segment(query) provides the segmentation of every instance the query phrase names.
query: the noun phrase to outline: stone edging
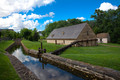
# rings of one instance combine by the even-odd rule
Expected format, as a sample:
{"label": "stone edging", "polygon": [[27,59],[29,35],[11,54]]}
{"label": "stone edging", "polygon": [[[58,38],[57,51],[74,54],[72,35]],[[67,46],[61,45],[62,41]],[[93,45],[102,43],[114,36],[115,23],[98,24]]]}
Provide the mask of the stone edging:
{"label": "stone edging", "polygon": [[17,45],[21,45],[21,39],[16,39],[14,43],[13,43],[7,48],[4,50],[7,51],[11,49],[11,48]]}
{"label": "stone edging", "polygon": [[19,76],[22,80],[39,80],[36,75],[32,72],[25,66],[23,66],[25,65],[21,63],[16,57],[11,55],[7,52],[6,53],[6,54],[9,58],[11,62],[11,63],[15,69]]}
{"label": "stone edging", "polygon": [[9,50],[13,47],[17,45],[21,45],[21,40],[16,40],[15,42],[11,44],[8,48],[5,49],[6,53],[5,55],[7,55],[10,60],[11,63],[15,69],[17,73],[22,80],[39,80],[36,75],[32,72],[23,64],[22,64],[20,60],[19,60],[14,56],[13,56],[7,52]]}
{"label": "stone edging", "polygon": [[45,53],[45,54],[42,55],[43,60],[45,60],[42,62],[48,62],[48,63],[56,66],[66,70],[69,72],[70,72],[80,77],[84,77],[82,78],[87,79],[89,78],[91,80],[95,79],[100,80],[120,80],[120,71],[118,71],[108,68],[97,66],[92,65],[87,63],[82,62],[69,59],[63,58],[59,56],[54,55]]}
{"label": "stone edging", "polygon": [[7,51],[9,50],[16,45],[15,42],[13,43],[7,48],[4,50]]}
{"label": "stone edging", "polygon": [[25,52],[26,53],[34,57],[38,58],[38,51],[30,49],[28,49],[21,41],[21,46],[22,46]]}

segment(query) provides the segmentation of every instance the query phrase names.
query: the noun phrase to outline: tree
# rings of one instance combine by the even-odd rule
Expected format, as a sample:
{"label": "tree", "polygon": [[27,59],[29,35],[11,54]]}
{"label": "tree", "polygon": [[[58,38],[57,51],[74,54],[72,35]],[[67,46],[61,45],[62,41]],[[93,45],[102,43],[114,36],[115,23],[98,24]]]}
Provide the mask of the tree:
{"label": "tree", "polygon": [[0,39],[2,34],[0,31]]}
{"label": "tree", "polygon": [[16,37],[15,38],[16,32],[14,31],[12,31],[8,29],[9,30],[2,30],[0,33],[1,33],[1,37],[6,37],[10,39],[15,39]]}
{"label": "tree", "polygon": [[38,33],[36,28],[32,31],[33,35],[32,34],[33,38],[33,41],[38,41],[39,37],[40,39],[39,33]]}
{"label": "tree", "polygon": [[[36,27],[34,30],[26,29],[28,28],[24,28],[22,29],[21,29],[20,33],[20,37],[21,37],[28,40],[33,41],[39,41],[37,40],[41,37],[39,37],[39,32],[38,34]],[[19,34],[19,33],[18,32],[18,34]]]}
{"label": "tree", "polygon": [[21,37],[29,40],[30,36],[31,37],[32,32],[33,31],[26,28],[22,28],[24,29],[21,29],[20,33]]}
{"label": "tree", "polygon": [[110,34],[111,40],[111,41],[115,43],[119,43],[120,35],[119,30],[120,32],[120,6],[118,9],[114,10],[102,11],[98,9],[96,10],[95,11],[94,15],[90,15],[92,16],[90,17],[95,19],[95,26],[94,24],[93,28],[95,32],[95,33],[99,33],[106,32]]}

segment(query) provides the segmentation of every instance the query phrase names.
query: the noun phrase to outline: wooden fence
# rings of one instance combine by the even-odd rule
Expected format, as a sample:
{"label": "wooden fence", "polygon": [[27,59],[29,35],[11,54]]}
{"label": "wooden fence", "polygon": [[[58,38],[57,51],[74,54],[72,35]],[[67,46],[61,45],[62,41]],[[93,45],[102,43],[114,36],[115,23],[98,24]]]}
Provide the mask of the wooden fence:
{"label": "wooden fence", "polygon": [[[87,42],[92,40],[81,40],[79,41],[75,41],[70,44],[63,47],[59,49],[52,52],[50,53],[52,54],[59,55],[60,54],[67,49],[73,46],[77,46],[75,45],[80,46],[82,46],[78,44],[81,42]],[[91,39],[96,41],[98,40],[96,39]],[[96,45],[97,45],[97,44],[96,43]]]}

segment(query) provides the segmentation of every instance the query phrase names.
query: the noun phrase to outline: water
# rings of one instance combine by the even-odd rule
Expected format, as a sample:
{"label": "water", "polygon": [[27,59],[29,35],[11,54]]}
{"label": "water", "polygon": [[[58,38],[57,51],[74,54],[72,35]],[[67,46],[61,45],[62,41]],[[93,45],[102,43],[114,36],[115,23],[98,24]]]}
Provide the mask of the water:
{"label": "water", "polygon": [[66,71],[56,67],[57,66],[55,66],[48,64],[43,64],[43,63],[38,60],[40,59],[35,58],[25,54],[21,46],[17,47],[12,49],[14,50],[10,51],[10,53],[16,57],[28,68],[33,72],[35,73],[37,77],[41,80],[83,80],[83,79],[72,74]]}

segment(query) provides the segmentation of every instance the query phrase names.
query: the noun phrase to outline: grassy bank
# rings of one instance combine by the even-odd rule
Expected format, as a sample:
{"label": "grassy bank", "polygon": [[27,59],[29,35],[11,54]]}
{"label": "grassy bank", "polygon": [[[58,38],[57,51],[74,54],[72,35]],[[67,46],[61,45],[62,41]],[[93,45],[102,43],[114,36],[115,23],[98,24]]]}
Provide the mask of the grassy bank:
{"label": "grassy bank", "polygon": [[[94,47],[72,47],[63,52],[60,56],[63,57],[75,60],[81,61],[92,64],[111,68],[118,70],[120,70],[120,61],[119,63],[120,57],[120,48],[115,47],[101,46],[98,46]],[[114,45],[113,43],[112,45]]]}
{"label": "grassy bank", "polygon": [[[45,42],[47,41],[42,41],[43,43],[43,48],[44,48],[48,51],[46,52],[51,52],[64,46],[65,45],[58,45],[50,43]],[[36,41],[32,42],[33,41],[23,40],[22,39],[22,43],[29,49],[33,49],[38,50],[38,49],[40,46],[40,42]]]}
{"label": "grassy bank", "polygon": [[6,55],[4,55],[5,51],[4,51],[9,45],[13,43],[13,41],[1,41],[0,44],[0,80],[20,80],[20,79],[15,70],[10,62],[10,61]]}
{"label": "grassy bank", "polygon": [[[118,47],[113,47],[98,45],[100,46],[90,47],[72,47],[63,52],[60,56],[62,57],[71,59],[81,61],[95,65],[96,65],[112,68],[118,70],[120,70],[120,62],[119,64],[120,56],[120,48]],[[64,46],[65,45],[57,45],[49,43],[48,43],[45,41],[43,41],[43,48],[46,48],[47,50],[47,52],[51,52]],[[40,42],[34,42],[26,40],[22,40],[22,44],[23,42],[24,44],[27,48],[32,49],[38,50],[38,47],[40,47]],[[112,44],[109,43],[108,45],[118,45],[119,47],[119,44],[114,44],[110,43]]]}
{"label": "grassy bank", "polygon": [[110,46],[113,46],[120,47],[120,44],[112,43],[106,43],[108,44],[104,43],[99,43],[102,44]]}

